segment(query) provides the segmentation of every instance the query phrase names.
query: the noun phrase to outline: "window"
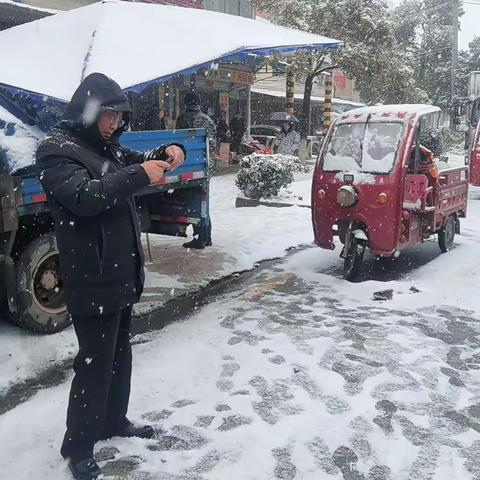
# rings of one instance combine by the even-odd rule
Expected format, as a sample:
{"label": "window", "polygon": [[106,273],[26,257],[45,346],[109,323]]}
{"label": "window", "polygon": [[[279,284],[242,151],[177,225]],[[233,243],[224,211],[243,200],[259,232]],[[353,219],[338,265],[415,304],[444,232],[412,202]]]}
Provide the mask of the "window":
{"label": "window", "polygon": [[323,171],[354,171],[370,173],[389,173],[393,168],[399,143],[403,130],[403,124],[399,122],[372,122],[368,123],[357,123],[337,125],[329,142],[324,160]]}

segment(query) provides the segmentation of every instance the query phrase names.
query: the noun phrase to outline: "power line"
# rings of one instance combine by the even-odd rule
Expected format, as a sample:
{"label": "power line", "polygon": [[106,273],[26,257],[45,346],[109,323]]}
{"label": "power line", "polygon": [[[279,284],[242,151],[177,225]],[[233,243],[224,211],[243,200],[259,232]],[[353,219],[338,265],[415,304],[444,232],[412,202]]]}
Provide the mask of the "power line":
{"label": "power line", "polygon": [[[409,13],[414,14],[418,17],[419,15],[424,13],[426,14],[433,13],[446,7],[452,5],[450,4],[452,3],[448,2],[443,3],[443,4],[435,6],[427,7],[423,9],[413,9],[409,11]],[[409,24],[406,21],[405,24]],[[416,21],[414,19],[413,23]]]}
{"label": "power line", "polygon": [[427,8],[422,10],[410,11],[411,13],[415,18],[415,19],[408,21],[404,21],[400,23],[401,26],[410,25],[420,23],[420,20],[418,19],[419,15],[424,14],[431,14],[436,12],[448,6],[448,7],[451,6],[451,2],[447,2],[443,4],[438,6],[432,7]]}

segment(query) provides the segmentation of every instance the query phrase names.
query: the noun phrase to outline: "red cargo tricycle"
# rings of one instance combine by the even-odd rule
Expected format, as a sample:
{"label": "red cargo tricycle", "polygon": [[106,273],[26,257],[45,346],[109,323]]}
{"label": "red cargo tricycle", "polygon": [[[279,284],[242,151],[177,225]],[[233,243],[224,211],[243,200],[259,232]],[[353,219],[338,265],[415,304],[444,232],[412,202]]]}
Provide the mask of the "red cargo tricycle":
{"label": "red cargo tricycle", "polygon": [[455,234],[460,232],[459,218],[466,216],[468,193],[468,167],[439,170],[431,151],[421,144],[421,132],[438,125],[441,113],[439,108],[426,105],[395,105],[391,106],[368,107],[352,110],[337,118],[330,129],[319,154],[313,177],[312,194],[312,217],[316,245],[326,249],[335,249],[333,237],[338,236],[343,246],[341,255],[344,260],[344,277],[351,281],[358,275],[367,247],[377,257],[392,257],[402,250],[421,242],[437,233],[441,252],[449,251],[454,243]]}
{"label": "red cargo tricycle", "polygon": [[472,140],[471,150],[469,156],[470,178],[470,184],[476,186],[480,186],[480,122],[478,122]]}

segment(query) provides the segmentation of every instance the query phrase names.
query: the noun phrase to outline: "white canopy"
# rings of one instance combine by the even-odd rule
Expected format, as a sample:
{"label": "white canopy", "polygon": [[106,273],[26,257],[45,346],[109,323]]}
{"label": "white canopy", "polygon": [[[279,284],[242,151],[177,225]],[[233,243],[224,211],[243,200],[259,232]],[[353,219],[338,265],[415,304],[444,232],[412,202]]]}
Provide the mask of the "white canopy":
{"label": "white canopy", "polygon": [[265,56],[274,51],[288,52],[303,47],[311,49],[340,47],[341,42],[321,36],[240,17],[205,10],[108,0],[104,0],[95,4],[58,14],[0,32],[0,84],[14,87],[63,100],[68,100],[83,78],[91,72],[102,72],[115,80],[125,89],[141,85],[152,80],[159,79],[239,53]]}

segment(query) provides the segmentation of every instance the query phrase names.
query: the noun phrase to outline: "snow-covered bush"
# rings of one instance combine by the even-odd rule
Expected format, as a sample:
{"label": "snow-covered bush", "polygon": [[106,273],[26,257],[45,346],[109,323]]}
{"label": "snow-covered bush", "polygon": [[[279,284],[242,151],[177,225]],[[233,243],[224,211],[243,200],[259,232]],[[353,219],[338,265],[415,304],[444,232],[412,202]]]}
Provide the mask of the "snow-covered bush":
{"label": "snow-covered bush", "polygon": [[240,169],[237,176],[236,185],[245,196],[252,198],[267,198],[278,195],[281,188],[288,187],[294,180],[293,172],[308,171],[308,168],[303,165],[297,157],[277,154],[275,155],[267,155],[254,153],[243,158],[240,162]]}

